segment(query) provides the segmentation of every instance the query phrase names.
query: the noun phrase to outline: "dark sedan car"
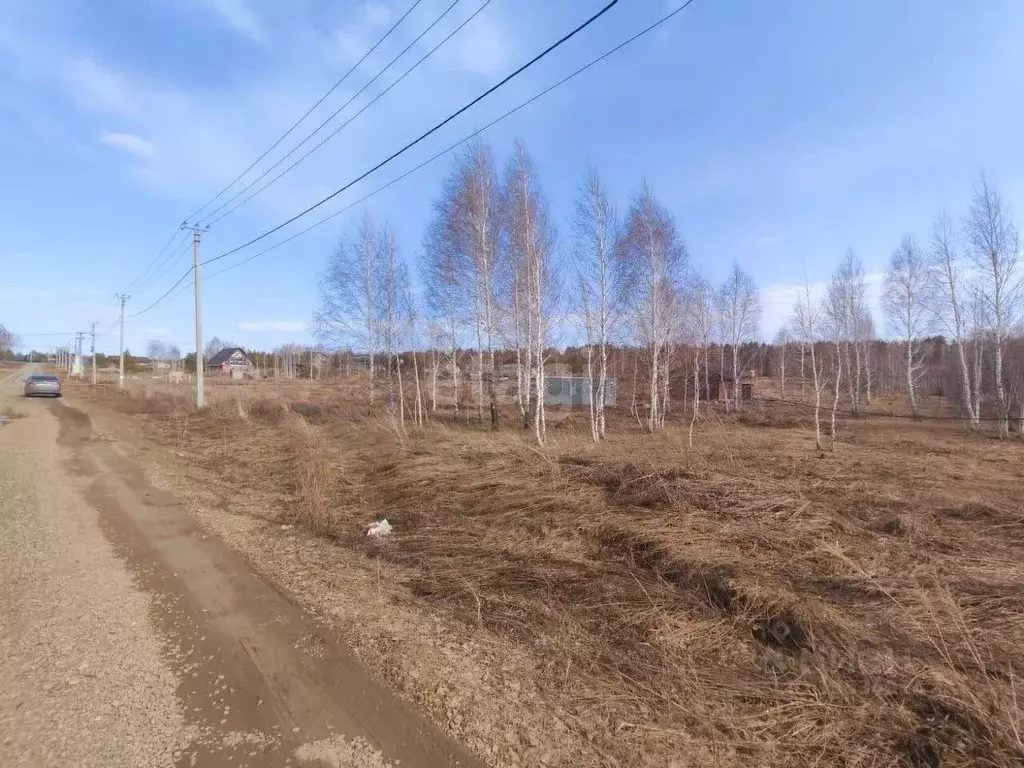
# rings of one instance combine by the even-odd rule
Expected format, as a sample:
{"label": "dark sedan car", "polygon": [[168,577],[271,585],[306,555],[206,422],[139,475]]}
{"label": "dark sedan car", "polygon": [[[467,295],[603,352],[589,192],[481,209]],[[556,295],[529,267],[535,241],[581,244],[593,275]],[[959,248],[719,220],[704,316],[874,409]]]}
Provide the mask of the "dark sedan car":
{"label": "dark sedan car", "polygon": [[40,395],[46,395],[58,397],[62,396],[61,384],[59,380],[56,376],[44,374],[32,374],[25,380],[24,393],[25,397]]}

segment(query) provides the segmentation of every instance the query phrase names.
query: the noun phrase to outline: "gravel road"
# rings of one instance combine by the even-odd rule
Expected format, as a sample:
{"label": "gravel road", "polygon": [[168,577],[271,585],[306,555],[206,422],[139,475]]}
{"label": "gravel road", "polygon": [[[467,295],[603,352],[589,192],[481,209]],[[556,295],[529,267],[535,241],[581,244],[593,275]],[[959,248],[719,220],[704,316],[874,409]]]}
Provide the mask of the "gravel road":
{"label": "gravel road", "polygon": [[477,766],[478,761],[371,679],[352,656],[215,537],[200,529],[174,498],[147,483],[144,473],[108,436],[95,435],[85,414],[59,401],[19,398],[22,370],[0,382],[0,456],[0,720],[0,766],[9,767],[272,766]]}
{"label": "gravel road", "polygon": [[[75,491],[75,482],[65,474],[56,456],[57,422],[37,400],[27,409],[0,394],[0,410],[16,415],[0,431],[0,654],[5,660],[0,667],[0,764],[7,766],[169,766],[193,738],[175,694],[176,680],[161,662],[161,645],[147,621],[147,597],[133,587],[131,576],[99,529],[95,514]],[[3,390],[15,390],[20,381],[8,382]]]}

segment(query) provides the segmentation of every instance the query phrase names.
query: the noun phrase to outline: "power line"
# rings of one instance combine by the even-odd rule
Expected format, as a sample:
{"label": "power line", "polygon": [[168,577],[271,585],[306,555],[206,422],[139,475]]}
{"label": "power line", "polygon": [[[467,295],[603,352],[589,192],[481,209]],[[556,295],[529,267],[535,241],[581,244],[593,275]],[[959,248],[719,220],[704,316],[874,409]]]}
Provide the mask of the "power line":
{"label": "power line", "polygon": [[[486,0],[481,6],[393,82],[318,143],[263,186],[219,216],[208,222],[213,225],[247,203],[296,167],[339,133],[401,82],[486,8],[493,0]],[[455,0],[441,15],[401,52],[344,104],[300,143],[241,191],[210,214],[212,216],[242,195],[270,173],[337,116],[371,85],[452,10],[459,0]]]}
{"label": "power line", "polygon": [[185,238],[174,250],[167,255],[163,261],[153,273],[151,277],[136,288],[136,294],[143,294],[164,277],[173,264],[188,252],[191,246],[191,240]]}
{"label": "power line", "polygon": [[171,245],[181,234],[176,230],[174,234],[168,240],[160,250],[156,256],[145,269],[130,285],[125,288],[126,291],[132,288],[149,273]]}
{"label": "power line", "polygon": [[[686,9],[695,0],[688,0],[684,4],[587,63],[458,141],[443,149],[407,171],[376,188],[359,199],[279,242],[230,266],[208,275],[208,280],[239,267],[288,243],[300,236],[348,211],[434,162],[570,81],[591,68],[652,31]],[[211,259],[203,264],[216,260]],[[222,254],[218,259],[228,254]]]}
{"label": "power line", "polygon": [[[337,81],[294,123],[262,154],[240,174],[186,219],[193,219],[211,204],[218,199],[248,173],[276,148],[354,72],[394,31],[423,0],[415,0],[405,13],[400,17],[376,43],[368,49],[358,61]],[[126,288],[125,292],[133,288],[154,270],[154,266],[161,258],[174,240],[181,236],[181,231],[179,226],[140,276]],[[158,277],[151,280],[147,287],[158,279]]]}
{"label": "power line", "polygon": [[383,96],[426,60],[431,54],[469,23],[471,19],[491,1],[488,0],[454,32],[436,45],[410,69],[380,93],[304,155],[266,183],[244,200],[213,219],[210,218],[240,198],[298,151],[301,146],[322,130],[339,115],[357,98],[372,85],[429,32],[458,4],[460,0],[453,0],[430,25],[374,75],[369,82],[354,93],[322,123],[312,130],[283,157],[264,171],[203,219],[211,226],[238,210],[269,186],[277,181],[337,135],[354,120],[367,110]]}
{"label": "power line", "polygon": [[318,107],[384,42],[423,0],[415,0],[405,13],[393,24],[381,38],[377,40],[349,70],[338,80],[295,122],[262,154],[249,166],[226,186],[198,209],[185,218],[193,221],[201,212],[218,199],[272,152],[286,138]]}
{"label": "power line", "polygon": [[313,211],[386,165],[467,111],[492,93],[496,91],[592,24],[618,4],[620,0],[611,0],[601,9],[558,40],[498,82],[441,121],[371,168],[304,210],[271,229],[236,247],[201,263],[207,264],[217,261],[241,250],[265,238]]}
{"label": "power line", "polygon": [[[290,242],[302,235],[324,224],[408,177],[525,108],[656,29],[689,7],[695,0],[688,0],[683,5],[665,15],[633,35],[501,115],[487,124],[471,133],[405,172],[378,187],[361,198],[281,241],[240,261],[207,276],[208,280],[237,268]],[[167,298],[191,274],[191,267],[154,303],[131,317],[136,317],[150,310]],[[217,261],[246,247],[249,243],[200,263],[202,266]],[[259,238],[264,237],[282,227],[278,227]]]}
{"label": "power line", "polygon": [[145,308],[130,315],[125,316],[125,319],[133,319],[153,309],[166,299],[171,293],[176,288],[192,273],[192,267],[190,267],[182,275],[166,292]]}

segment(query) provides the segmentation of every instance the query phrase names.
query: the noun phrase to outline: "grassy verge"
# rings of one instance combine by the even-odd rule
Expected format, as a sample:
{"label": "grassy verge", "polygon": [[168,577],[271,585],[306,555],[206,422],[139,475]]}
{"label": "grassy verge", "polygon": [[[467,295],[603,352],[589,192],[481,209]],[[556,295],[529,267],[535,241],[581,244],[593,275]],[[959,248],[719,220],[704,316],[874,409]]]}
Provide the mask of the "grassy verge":
{"label": "grassy verge", "polygon": [[[612,425],[609,442],[595,447],[570,417],[556,427],[554,446],[538,451],[527,434],[434,424],[402,433],[387,419],[368,418],[336,389],[311,386],[303,389],[237,388],[197,415],[179,398],[164,395],[125,397],[102,390],[90,396],[142,422],[147,433],[176,455],[183,483],[202,488],[218,507],[311,531],[370,573],[386,569],[393,599],[416,609],[420,624],[405,629],[442,639],[447,629],[509,647],[531,661],[490,691],[513,698],[520,685],[536,693],[530,704],[574,739],[575,748],[561,752],[502,731],[490,732],[492,764],[633,765],[816,765],[1012,766],[1024,761],[1020,673],[1024,643],[1024,519],[1019,506],[1024,445],[965,437],[953,425],[865,420],[844,424],[838,453],[817,455],[803,422],[782,411],[763,410],[735,419],[704,420],[690,450],[683,427],[648,437],[623,420]],[[365,538],[366,524],[386,515],[396,532],[381,543]],[[473,693],[452,681],[445,697],[470,700]],[[454,730],[471,729],[472,707],[460,711]]]}

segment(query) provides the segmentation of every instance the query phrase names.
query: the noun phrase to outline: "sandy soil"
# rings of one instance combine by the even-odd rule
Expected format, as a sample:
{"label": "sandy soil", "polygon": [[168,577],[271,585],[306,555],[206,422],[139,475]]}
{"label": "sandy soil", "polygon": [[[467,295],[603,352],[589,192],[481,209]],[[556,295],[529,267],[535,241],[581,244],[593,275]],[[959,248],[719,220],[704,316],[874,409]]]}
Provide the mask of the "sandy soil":
{"label": "sandy soil", "polygon": [[196,523],[174,497],[150,485],[136,462],[93,430],[86,414],[58,401],[21,399],[18,371],[0,383],[0,412],[7,416],[0,428],[0,658],[0,766],[378,766],[398,764],[423,766],[476,765],[469,754],[369,677],[357,660],[280,593],[253,574],[246,562]]}

